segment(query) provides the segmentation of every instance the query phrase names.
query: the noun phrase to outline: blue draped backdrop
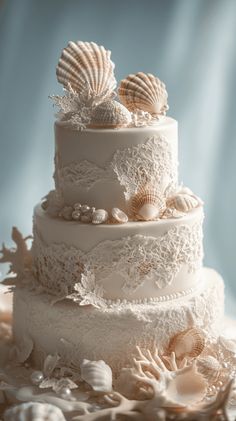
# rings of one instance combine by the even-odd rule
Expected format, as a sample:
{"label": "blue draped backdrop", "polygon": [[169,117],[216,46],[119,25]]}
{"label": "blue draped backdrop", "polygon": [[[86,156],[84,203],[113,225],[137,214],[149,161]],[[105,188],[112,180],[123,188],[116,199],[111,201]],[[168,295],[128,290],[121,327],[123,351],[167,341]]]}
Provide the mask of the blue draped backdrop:
{"label": "blue draped backdrop", "polygon": [[236,258],[235,253],[236,227],[235,220],[236,198],[235,190],[236,140],[236,0],[120,0],[116,1],[110,0],[0,0],[0,239],[10,244],[11,225],[16,224],[25,235],[31,232],[33,206],[53,187],[52,175],[53,171],[54,139],[53,129],[54,111],[48,95],[63,92],[56,80],[55,69],[61,50],[69,40],[92,40],[112,50],[112,58],[116,65],[116,75],[118,80],[133,72],[141,71],[155,73],[166,83],[169,94],[170,115],[179,120],[179,145],[180,179],[205,200],[205,264],[215,268],[223,275],[226,285],[227,313],[236,315]]}

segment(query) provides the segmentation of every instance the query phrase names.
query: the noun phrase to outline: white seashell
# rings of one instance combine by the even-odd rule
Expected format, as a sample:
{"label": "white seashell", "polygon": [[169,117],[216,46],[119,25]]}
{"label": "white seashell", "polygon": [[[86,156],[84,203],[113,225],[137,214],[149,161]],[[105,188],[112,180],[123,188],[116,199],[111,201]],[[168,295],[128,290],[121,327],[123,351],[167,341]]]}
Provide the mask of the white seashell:
{"label": "white seashell", "polygon": [[91,128],[113,128],[126,127],[131,121],[131,115],[127,108],[123,105],[113,99],[100,103],[93,111],[91,115],[91,121],[88,127]]}
{"label": "white seashell", "polygon": [[220,363],[215,357],[209,355],[204,357],[196,359],[196,365],[198,372],[200,372],[209,383],[214,383],[217,381],[221,371],[222,367]]}
{"label": "white seashell", "polygon": [[30,402],[26,402],[28,403],[23,403],[12,407],[5,411],[4,416],[4,421],[61,421],[65,421],[65,419],[61,409],[53,405],[44,403]]}
{"label": "white seashell", "polygon": [[114,64],[110,59],[111,52],[102,46],[99,46],[93,42],[83,42],[79,41],[75,42],[71,41],[65,49],[63,49],[56,71],[58,80],[66,88],[70,87],[78,93],[88,92],[91,97],[109,97],[116,87],[116,80],[114,76]]}
{"label": "white seashell", "polygon": [[102,360],[96,361],[92,361],[84,359],[80,367],[81,371],[81,378],[92,387],[93,390],[97,392],[112,392],[112,371],[110,367]]}
{"label": "white seashell", "polygon": [[138,219],[147,221],[154,220],[160,217],[163,212],[165,208],[165,203],[164,199],[160,196],[156,190],[152,188],[144,187],[132,198],[131,203],[131,214]]}
{"label": "white seashell", "polygon": [[161,216],[162,219],[168,219],[172,218],[177,219],[181,218],[187,214],[184,212],[179,211],[173,208],[166,208]]}
{"label": "white seashell", "polygon": [[105,223],[108,219],[108,212],[106,210],[102,209],[98,209],[96,210],[95,210],[92,216],[92,223],[95,224],[100,224]]}
{"label": "white seashell", "polygon": [[184,212],[188,212],[195,208],[199,206],[199,203],[196,197],[193,196],[188,194],[177,194],[168,198],[167,197],[166,203],[167,207],[174,208],[179,211]]}
{"label": "white seashell", "polygon": [[111,212],[113,218],[116,222],[121,223],[127,223],[128,221],[128,216],[124,213],[126,212],[124,212],[118,208],[113,208]]}
{"label": "white seashell", "polygon": [[168,110],[168,106],[167,101],[168,95],[164,83],[159,80],[158,78],[151,74],[146,74],[142,72],[137,73],[129,75],[128,77],[121,81],[120,86],[118,91],[121,102],[131,111],[142,110],[148,112],[153,115],[160,115],[164,114]]}
{"label": "white seashell", "polygon": [[202,330],[198,328],[191,328],[186,330],[175,335],[170,341],[168,348],[168,353],[175,352],[176,358],[180,359],[186,357],[190,357],[194,358],[201,354],[205,346],[205,336]]}

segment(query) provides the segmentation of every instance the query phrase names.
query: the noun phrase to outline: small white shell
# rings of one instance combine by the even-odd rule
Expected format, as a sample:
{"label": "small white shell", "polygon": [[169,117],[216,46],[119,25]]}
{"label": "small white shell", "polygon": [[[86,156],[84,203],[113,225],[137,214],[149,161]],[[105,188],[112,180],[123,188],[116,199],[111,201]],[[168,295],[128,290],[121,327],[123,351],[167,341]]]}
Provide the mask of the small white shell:
{"label": "small white shell", "polygon": [[184,212],[188,212],[195,208],[199,206],[199,202],[196,197],[193,196],[185,193],[183,194],[180,193],[175,195],[168,198],[167,197],[166,203],[167,207],[174,208],[179,211]]}
{"label": "small white shell", "polygon": [[12,407],[7,410],[4,414],[4,421],[61,421],[65,421],[65,419],[61,409],[53,405],[44,403],[30,402],[26,402],[28,403],[23,403]]}
{"label": "small white shell", "polygon": [[114,75],[114,65],[110,58],[111,52],[105,49],[103,46],[99,46],[93,42],[74,42],[70,41],[65,49],[63,49],[62,54],[57,67],[57,77],[59,82],[63,84],[65,88],[71,87],[76,92],[81,93],[86,91],[93,97],[103,97],[101,96],[109,97],[116,86],[116,81]]}
{"label": "small white shell", "polygon": [[131,214],[138,219],[147,221],[154,220],[161,216],[165,208],[165,204],[164,199],[160,196],[156,190],[152,188],[144,187],[132,198],[131,203]]}
{"label": "small white shell", "polygon": [[121,102],[131,111],[142,110],[148,112],[153,115],[161,115],[165,113],[168,108],[167,100],[168,96],[164,83],[159,80],[158,78],[151,74],[146,74],[142,72],[138,72],[140,73],[128,75],[126,79],[121,81],[120,86],[118,91]]}
{"label": "small white shell", "polygon": [[111,212],[112,216],[116,222],[121,223],[127,223],[128,221],[128,216],[124,213],[126,212],[124,212],[118,208],[113,208]]}
{"label": "small white shell", "polygon": [[197,359],[196,362],[197,370],[205,377],[208,382],[212,384],[212,383],[216,382],[219,377],[222,367],[220,363],[215,357],[209,355]]}
{"label": "small white shell", "polygon": [[193,327],[177,334],[171,339],[168,348],[168,353],[175,352],[176,358],[192,357],[192,358],[196,357],[201,354],[205,346],[205,336],[202,330],[198,328]]}
{"label": "small white shell", "polygon": [[88,127],[93,128],[115,128],[124,127],[128,125],[131,121],[131,115],[127,108],[118,102],[114,100],[107,100],[109,101],[102,102],[94,109],[91,115],[91,121]]}
{"label": "small white shell", "polygon": [[92,223],[95,224],[100,224],[105,223],[108,219],[108,212],[106,210],[102,209],[98,209],[96,210],[95,210],[92,216]]}
{"label": "small white shell", "polygon": [[97,392],[112,392],[112,371],[110,367],[102,360],[96,361],[92,361],[84,359],[80,367],[81,371],[81,378],[92,387],[93,390]]}

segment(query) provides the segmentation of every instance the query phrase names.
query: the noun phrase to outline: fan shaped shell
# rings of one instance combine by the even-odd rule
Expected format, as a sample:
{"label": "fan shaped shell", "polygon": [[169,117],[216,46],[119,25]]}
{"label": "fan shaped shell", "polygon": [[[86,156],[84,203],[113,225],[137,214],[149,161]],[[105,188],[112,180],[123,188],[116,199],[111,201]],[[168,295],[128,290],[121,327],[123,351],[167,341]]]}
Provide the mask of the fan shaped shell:
{"label": "fan shaped shell", "polygon": [[94,97],[103,95],[104,94],[109,96],[116,87],[116,81],[114,75],[114,65],[110,58],[111,52],[93,42],[83,42],[79,41],[75,42],[71,41],[65,49],[63,50],[56,70],[58,81],[63,84],[65,88],[71,87],[76,93],[81,93],[86,91]]}
{"label": "fan shaped shell", "polygon": [[210,355],[209,355],[197,359],[196,362],[197,370],[205,377],[210,384],[214,383],[218,380],[222,367],[219,361],[214,357]]}
{"label": "fan shaped shell", "polygon": [[102,360],[96,361],[92,361],[84,359],[81,365],[81,376],[83,380],[91,386],[94,391],[99,392],[112,392],[112,372],[110,367]]}
{"label": "fan shaped shell", "polygon": [[134,217],[138,219],[147,221],[154,220],[160,217],[163,212],[165,208],[165,204],[164,200],[158,192],[153,188],[145,187],[140,189],[138,193],[132,198],[131,203],[131,212]]}
{"label": "fan shaped shell", "polygon": [[115,128],[124,127],[128,125],[131,121],[131,115],[129,111],[123,105],[118,102],[114,100],[109,100],[100,103],[93,111],[91,115],[91,121],[89,125],[90,128]]}
{"label": "fan shaped shell", "polygon": [[121,102],[131,111],[142,110],[148,112],[153,115],[160,115],[165,114],[168,108],[167,100],[168,96],[164,83],[159,80],[158,78],[151,74],[146,74],[142,72],[137,73],[129,75],[128,77],[121,81],[120,86],[118,91]]}
{"label": "fan shaped shell", "polygon": [[61,421],[65,421],[64,415],[61,410],[57,407],[53,405],[44,403],[30,402],[26,402],[28,403],[23,403],[10,408],[4,413],[4,421]]}
{"label": "fan shaped shell", "polygon": [[188,212],[195,208],[199,206],[199,203],[196,197],[193,196],[188,194],[178,194],[173,196],[172,196],[167,199],[166,202],[167,207],[173,208],[179,211],[184,212]]}
{"label": "fan shaped shell", "polygon": [[205,346],[205,336],[202,330],[197,328],[191,328],[179,333],[173,337],[170,341],[168,348],[168,352],[175,352],[176,357],[179,359],[186,357],[190,357],[194,358],[201,354]]}

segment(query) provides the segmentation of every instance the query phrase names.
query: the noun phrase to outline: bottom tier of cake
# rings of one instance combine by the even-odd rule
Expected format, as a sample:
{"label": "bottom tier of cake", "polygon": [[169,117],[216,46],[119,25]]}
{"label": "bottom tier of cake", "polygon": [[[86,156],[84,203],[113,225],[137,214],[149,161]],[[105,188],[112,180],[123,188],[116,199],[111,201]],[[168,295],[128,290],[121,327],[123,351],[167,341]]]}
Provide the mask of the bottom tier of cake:
{"label": "bottom tier of cake", "polygon": [[222,324],[224,308],[224,287],[223,280],[214,270],[203,268],[203,281],[196,290],[187,295],[163,302],[150,302],[146,304],[136,304],[124,303],[112,307],[101,309],[90,306],[82,307],[67,300],[53,305],[51,303],[51,297],[45,294],[37,295],[27,289],[17,288],[14,294],[14,323],[13,328],[14,336],[17,346],[17,352],[19,360],[24,361],[31,355],[36,366],[40,368],[45,357],[49,354],[58,353],[66,364],[79,365],[84,358],[92,360],[104,359],[112,368],[114,373],[127,364],[131,356],[135,353],[137,345],[152,351],[155,347],[164,348],[175,334],[190,327],[197,326],[205,330],[209,336],[214,336],[219,334],[222,328]]}

